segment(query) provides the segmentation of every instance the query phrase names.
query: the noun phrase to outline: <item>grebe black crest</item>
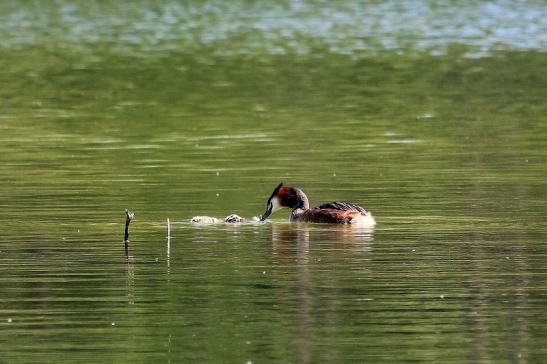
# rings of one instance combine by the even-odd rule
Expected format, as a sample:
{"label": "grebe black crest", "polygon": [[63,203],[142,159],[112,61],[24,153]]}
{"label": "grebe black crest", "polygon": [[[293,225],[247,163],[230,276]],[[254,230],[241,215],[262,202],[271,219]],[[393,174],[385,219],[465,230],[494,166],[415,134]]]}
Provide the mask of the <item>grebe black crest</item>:
{"label": "grebe black crest", "polygon": [[296,221],[308,222],[350,224],[357,224],[361,226],[374,226],[376,223],[371,213],[367,211],[361,206],[346,202],[333,202],[327,203],[311,208],[307,197],[302,190],[294,187],[284,187],[281,182],[273,191],[268,201],[265,213],[261,216],[260,220],[264,221],[273,213],[281,208],[286,207],[291,209],[290,222],[298,222]]}

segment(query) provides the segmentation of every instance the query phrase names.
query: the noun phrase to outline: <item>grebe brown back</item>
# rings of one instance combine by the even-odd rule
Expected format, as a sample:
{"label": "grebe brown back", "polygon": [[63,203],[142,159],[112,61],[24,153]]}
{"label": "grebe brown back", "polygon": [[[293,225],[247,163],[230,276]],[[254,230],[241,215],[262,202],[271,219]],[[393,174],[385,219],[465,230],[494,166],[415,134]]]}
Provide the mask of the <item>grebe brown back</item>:
{"label": "grebe brown back", "polygon": [[284,187],[281,182],[274,190],[267,203],[267,207],[265,212],[260,219],[262,221],[266,220],[272,213],[283,207],[291,208],[290,221],[295,222],[301,221],[306,222],[330,223],[347,224],[358,224],[362,226],[374,226],[376,223],[371,213],[367,211],[362,207],[351,203],[343,202],[333,202],[327,203],[311,208],[307,197],[302,190],[294,187]]}

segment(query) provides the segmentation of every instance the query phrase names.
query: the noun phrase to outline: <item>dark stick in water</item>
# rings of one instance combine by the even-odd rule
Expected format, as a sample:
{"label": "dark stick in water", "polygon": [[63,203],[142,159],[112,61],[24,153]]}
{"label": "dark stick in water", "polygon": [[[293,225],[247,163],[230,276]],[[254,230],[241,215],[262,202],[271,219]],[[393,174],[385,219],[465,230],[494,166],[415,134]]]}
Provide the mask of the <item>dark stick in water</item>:
{"label": "dark stick in water", "polygon": [[125,231],[124,240],[126,257],[128,257],[128,252],[129,234],[129,226],[134,217],[134,212],[131,212],[127,209],[125,209],[126,216]]}

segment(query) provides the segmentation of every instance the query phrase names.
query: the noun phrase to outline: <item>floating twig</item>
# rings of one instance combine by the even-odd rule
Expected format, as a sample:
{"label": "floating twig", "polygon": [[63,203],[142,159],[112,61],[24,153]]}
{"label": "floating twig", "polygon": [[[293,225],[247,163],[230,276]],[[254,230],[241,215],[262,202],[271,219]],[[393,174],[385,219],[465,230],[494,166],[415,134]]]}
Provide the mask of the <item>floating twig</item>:
{"label": "floating twig", "polygon": [[124,239],[125,251],[126,257],[129,257],[128,251],[129,235],[129,226],[131,222],[134,218],[134,212],[131,212],[127,209],[125,209],[126,216],[125,229]]}
{"label": "floating twig", "polygon": [[167,257],[170,257],[170,249],[171,231],[170,220],[171,219],[167,218]]}
{"label": "floating twig", "polygon": [[170,261],[170,249],[171,235],[171,231],[170,220],[171,219],[167,218],[167,260],[167,265],[168,271],[169,273]]}

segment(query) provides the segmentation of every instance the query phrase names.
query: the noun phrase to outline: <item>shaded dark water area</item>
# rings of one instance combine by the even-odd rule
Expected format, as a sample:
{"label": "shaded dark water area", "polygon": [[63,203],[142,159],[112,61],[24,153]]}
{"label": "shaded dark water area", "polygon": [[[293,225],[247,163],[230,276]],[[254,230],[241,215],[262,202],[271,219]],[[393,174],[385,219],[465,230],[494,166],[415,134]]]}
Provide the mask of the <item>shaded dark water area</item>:
{"label": "shaded dark water area", "polygon": [[[357,20],[349,15],[387,11],[384,19],[411,19],[413,6],[392,7],[323,5],[332,11],[333,27],[304,32],[327,20],[323,7],[303,2],[302,8],[272,7],[269,19],[256,7],[234,2],[243,15],[210,1],[196,5],[206,19],[197,18],[191,38],[169,27],[171,17],[152,17],[138,23],[140,41],[127,34],[143,13],[129,11],[124,18],[117,7],[109,18],[102,6],[88,8],[101,22],[65,4],[58,13],[46,7],[41,18],[29,4],[19,9],[1,1],[2,16],[0,71],[0,330],[0,353],[6,362],[182,362],[501,362],[540,363],[546,356],[547,250],[545,246],[547,125],[547,61],[542,33],[544,7],[531,1],[517,14],[528,17],[533,41],[522,42],[522,18],[514,18],[514,33],[501,31],[485,20],[477,29],[492,29],[480,36],[466,27],[465,14],[474,12],[455,3],[433,11],[455,10],[461,42],[453,41],[449,17],[404,38],[405,26],[377,30],[372,40],[350,31]],[[313,204],[335,200],[353,201],[371,210],[379,223],[373,231],[339,226],[288,224],[288,211],[278,211],[268,223],[198,226],[188,223],[193,215],[225,216],[234,212],[249,219],[263,212],[268,196],[279,181],[304,189]],[[124,208],[136,211],[129,242],[131,260],[124,259]],[[502,1],[476,11],[494,11],[496,19],[510,19]],[[168,2],[179,25],[190,10]],[[167,251],[166,218],[172,221],[170,255]],[[163,10],[141,2],[130,9]],[[266,29],[249,28],[243,18]],[[283,33],[280,14],[288,14]],[[214,17],[225,9],[228,17]]]}

